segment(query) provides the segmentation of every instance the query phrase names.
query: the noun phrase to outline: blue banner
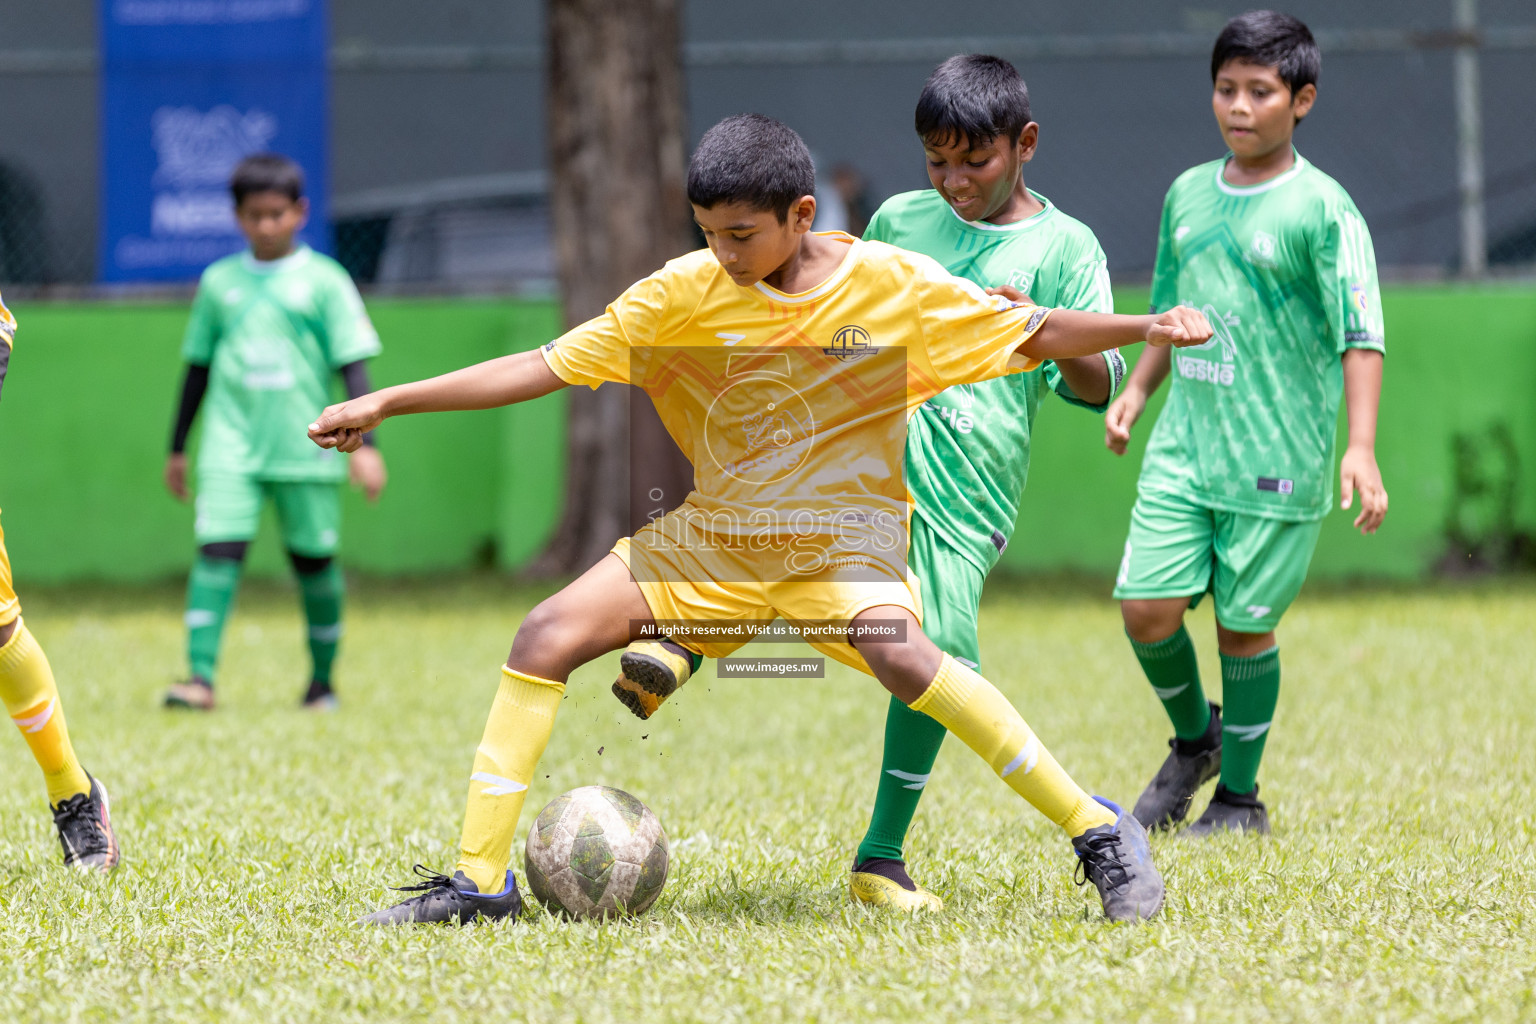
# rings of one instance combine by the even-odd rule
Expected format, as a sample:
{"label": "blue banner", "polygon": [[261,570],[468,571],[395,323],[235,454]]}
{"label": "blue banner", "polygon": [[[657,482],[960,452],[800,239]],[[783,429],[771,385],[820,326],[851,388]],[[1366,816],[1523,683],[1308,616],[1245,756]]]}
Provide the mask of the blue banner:
{"label": "blue banner", "polygon": [[101,197],[98,277],[105,282],[194,280],[211,261],[243,248],[228,190],[229,175],[240,158],[255,152],[276,151],[292,158],[304,169],[311,216],[301,239],[321,251],[329,251],[327,17],[325,0],[101,0]]}

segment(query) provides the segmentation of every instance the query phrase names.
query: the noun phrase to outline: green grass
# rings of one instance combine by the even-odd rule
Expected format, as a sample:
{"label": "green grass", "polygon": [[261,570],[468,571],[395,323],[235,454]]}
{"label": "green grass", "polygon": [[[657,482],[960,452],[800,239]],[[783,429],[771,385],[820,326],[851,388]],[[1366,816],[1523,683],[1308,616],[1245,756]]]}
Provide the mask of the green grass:
{"label": "green grass", "polygon": [[[914,872],[949,902],[942,916],[898,921],[847,902],[844,879],[873,791],[885,698],[874,682],[831,665],[825,682],[694,681],[651,723],[636,722],[608,695],[612,658],[575,676],[522,824],[550,797],[580,784],[605,783],[632,791],[660,814],[674,845],[673,877],[654,911],[632,924],[567,924],[541,914],[518,925],[374,932],[350,922],[387,901],[414,864],[452,865],[470,760],[515,626],[537,593],[477,580],[431,586],[371,581],[356,585],[340,679],[344,710],[322,718],[295,711],[304,668],[295,598],[282,588],[248,588],[228,633],[220,711],[208,718],[165,713],[156,702],[181,665],[179,595],[172,590],[24,592],[29,622],[53,660],[82,760],[111,786],[125,858],[115,878],[85,881],[63,873],[35,768],[17,737],[0,749],[0,1021],[505,1021],[773,1020],[1528,1021],[1535,1018],[1536,876],[1534,868],[1536,589],[1523,585],[1415,592],[1363,590],[1306,595],[1282,628],[1286,683],[1263,774],[1275,835],[1195,843],[1156,841],[1170,896],[1160,920],[1144,928],[1105,925],[1093,896],[1073,886],[1070,846],[957,742],[946,744],[909,846]],[[981,625],[987,670],[1083,784],[1129,802],[1164,754],[1167,727],[1123,640],[1113,604],[1079,588],[990,592]],[[1192,618],[1210,680],[1216,668],[1208,609]]]}

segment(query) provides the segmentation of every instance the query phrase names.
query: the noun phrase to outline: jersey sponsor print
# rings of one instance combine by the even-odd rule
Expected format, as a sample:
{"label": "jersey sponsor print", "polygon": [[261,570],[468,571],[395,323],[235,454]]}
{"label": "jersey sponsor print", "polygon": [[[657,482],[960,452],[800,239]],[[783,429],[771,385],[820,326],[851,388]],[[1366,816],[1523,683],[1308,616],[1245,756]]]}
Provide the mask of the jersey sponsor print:
{"label": "jersey sponsor print", "polygon": [[1199,165],[1180,176],[1169,190],[1163,210],[1152,292],[1154,312],[1182,304],[1203,310],[1216,333],[1207,344],[1173,351],[1170,394],[1150,438],[1140,481],[1140,490],[1177,493],[1208,507],[1292,521],[1321,519],[1332,502],[1332,468],[1336,423],[1343,387],[1341,356],[1349,347],[1384,351],[1384,334],[1374,252],[1365,223],[1345,190],[1298,154],[1292,169],[1256,186],[1233,186],[1221,178],[1225,159]]}

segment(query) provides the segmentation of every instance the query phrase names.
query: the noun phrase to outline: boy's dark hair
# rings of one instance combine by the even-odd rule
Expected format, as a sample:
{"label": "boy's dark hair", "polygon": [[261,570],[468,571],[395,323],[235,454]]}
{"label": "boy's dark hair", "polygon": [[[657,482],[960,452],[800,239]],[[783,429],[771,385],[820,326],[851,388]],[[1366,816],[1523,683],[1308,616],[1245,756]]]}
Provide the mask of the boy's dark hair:
{"label": "boy's dark hair", "polygon": [[1007,60],[981,53],[953,56],[940,64],[929,77],[919,97],[915,114],[915,130],[925,142],[947,145],[962,140],[985,144],[1000,136],[1006,136],[1010,142],[1017,142],[1022,131],[1032,120],[1028,89],[1017,69]]}
{"label": "boy's dark hair", "polygon": [[790,206],[801,197],[815,193],[815,169],[808,149],[798,133],[775,119],[760,114],[742,114],[724,119],[705,132],[690,161],[686,185],[689,202],[707,209],[722,203],[741,203],[758,210],[773,212],[781,223],[786,222]]}
{"label": "boy's dark hair", "polygon": [[1271,10],[1249,11],[1228,21],[1218,37],[1212,53],[1211,70],[1213,83],[1222,67],[1233,60],[1274,68],[1293,95],[1303,86],[1316,83],[1320,72],[1320,52],[1312,34],[1305,24],[1292,16]]}
{"label": "boy's dark hair", "polygon": [[237,208],[252,194],[262,192],[276,192],[285,195],[292,201],[297,202],[304,195],[304,174],[299,165],[287,157],[274,153],[258,153],[244,158],[236,166],[231,175],[229,187]]}

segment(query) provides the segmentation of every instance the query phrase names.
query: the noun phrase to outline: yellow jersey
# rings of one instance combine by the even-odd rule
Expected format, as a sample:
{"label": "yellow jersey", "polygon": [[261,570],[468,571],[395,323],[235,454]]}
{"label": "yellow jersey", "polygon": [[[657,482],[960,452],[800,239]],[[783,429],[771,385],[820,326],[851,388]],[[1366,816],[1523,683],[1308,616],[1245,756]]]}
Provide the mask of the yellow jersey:
{"label": "yellow jersey", "polygon": [[0,340],[8,346],[13,345],[16,326],[16,320],[5,305],[2,297],[0,297]]}
{"label": "yellow jersey", "polygon": [[950,274],[930,257],[833,231],[825,235],[849,248],[831,277],[810,291],[790,295],[763,283],[743,288],[732,281],[708,249],[686,254],[626,290],[600,315],[543,347],[550,370],[569,384],[631,383],[647,392],[669,432],[694,467],[696,488],[679,511],[688,528],[671,541],[697,552],[701,536],[733,553],[718,560],[722,573],[760,580],[813,579],[865,565],[887,580],[904,572],[910,499],[903,473],[907,420],[920,404],[946,388],[1032,369],[1039,364],[1015,351],[1043,323],[1051,310],[1008,302]]}

